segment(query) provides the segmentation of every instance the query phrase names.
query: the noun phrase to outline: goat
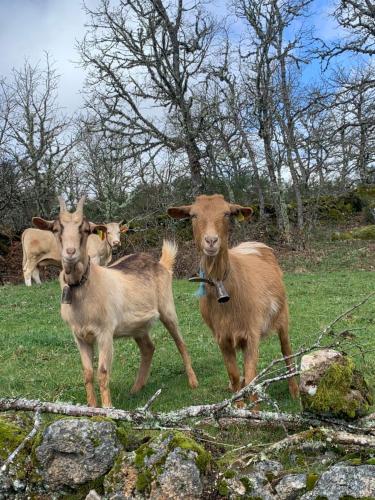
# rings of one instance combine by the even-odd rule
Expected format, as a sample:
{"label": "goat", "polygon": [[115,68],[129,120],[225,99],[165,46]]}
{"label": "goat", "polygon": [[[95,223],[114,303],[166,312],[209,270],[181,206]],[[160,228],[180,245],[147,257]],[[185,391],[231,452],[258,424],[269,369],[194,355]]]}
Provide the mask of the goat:
{"label": "goat", "polygon": [[[205,276],[204,294],[200,299],[200,309],[203,319],[212,331],[222,353],[230,381],[230,387],[235,393],[244,385],[248,385],[255,376],[259,353],[259,341],[271,330],[277,330],[279,337],[282,351],[288,370],[293,372],[292,353],[288,332],[288,305],[281,270],[271,248],[259,242],[246,242],[228,250],[228,238],[230,219],[235,216],[247,219],[252,215],[252,207],[244,207],[226,202],[223,196],[218,194],[210,196],[202,195],[197,197],[192,205],[168,208],[168,214],[175,219],[191,217],[195,242],[201,256],[201,271]],[[235,352],[240,349],[243,353],[244,361],[244,376],[241,380]],[[288,378],[290,392],[293,398],[298,396],[298,387],[295,377]],[[224,303],[218,303],[217,288],[222,295],[220,299]]]}
{"label": "goat", "polygon": [[152,324],[159,318],[171,335],[182,357],[190,386],[194,389],[198,384],[187,349],[179,331],[172,291],[172,271],[178,248],[172,243],[164,240],[160,262],[145,253],[135,254],[121,258],[110,267],[101,267],[91,262],[87,252],[87,241],[90,234],[108,229],[105,225],[99,225],[88,222],[83,212],[84,197],[80,200],[74,213],[67,212],[64,200],[60,197],[60,212],[57,220],[49,221],[36,217],[32,221],[39,229],[52,231],[55,235],[58,245],[63,268],[60,274],[60,283],[62,290],[61,316],[66,323],[70,325],[81,356],[88,406],[97,406],[93,383],[93,353],[94,343],[98,344],[98,376],[102,405],[108,407],[112,406],[109,383],[113,352],[113,339],[121,337],[133,337],[140,350],[141,358],[139,370],[131,392],[138,392],[146,383],[149,376],[154,347],[149,334]]}
{"label": "goat", "polygon": [[[25,284],[31,287],[32,277],[37,284],[41,284],[40,275],[40,268],[49,265],[56,267],[61,268],[61,264],[60,251],[58,247],[56,239],[53,234],[34,228],[27,228],[22,235],[23,261],[23,272]],[[96,234],[90,234],[88,239],[87,248],[88,254],[95,264],[106,266],[112,259],[112,250],[120,245],[120,233],[126,231],[127,227],[121,227],[119,223],[109,223],[104,226],[108,227],[103,240]]]}

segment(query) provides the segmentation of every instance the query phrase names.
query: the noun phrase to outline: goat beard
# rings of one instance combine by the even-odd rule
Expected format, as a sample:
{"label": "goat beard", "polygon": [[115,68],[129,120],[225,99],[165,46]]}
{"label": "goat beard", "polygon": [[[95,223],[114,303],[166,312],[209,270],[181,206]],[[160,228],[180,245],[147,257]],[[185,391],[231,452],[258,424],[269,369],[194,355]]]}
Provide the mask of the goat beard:
{"label": "goat beard", "polygon": [[64,263],[64,270],[65,280],[67,284],[72,284],[79,280],[83,274],[84,272],[84,267],[82,262],[77,262],[79,263],[73,264]]}

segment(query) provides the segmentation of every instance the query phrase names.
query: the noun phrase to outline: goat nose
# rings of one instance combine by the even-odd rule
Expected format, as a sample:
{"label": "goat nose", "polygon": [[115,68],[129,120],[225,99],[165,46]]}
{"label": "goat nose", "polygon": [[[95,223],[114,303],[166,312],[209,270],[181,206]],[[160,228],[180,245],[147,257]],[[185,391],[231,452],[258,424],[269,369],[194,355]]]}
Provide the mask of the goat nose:
{"label": "goat nose", "polygon": [[74,255],[76,251],[76,249],[74,248],[67,248],[66,251],[68,255]]}
{"label": "goat nose", "polygon": [[218,236],[216,235],[214,236],[205,236],[205,240],[210,246],[214,246],[217,242],[218,240]]}

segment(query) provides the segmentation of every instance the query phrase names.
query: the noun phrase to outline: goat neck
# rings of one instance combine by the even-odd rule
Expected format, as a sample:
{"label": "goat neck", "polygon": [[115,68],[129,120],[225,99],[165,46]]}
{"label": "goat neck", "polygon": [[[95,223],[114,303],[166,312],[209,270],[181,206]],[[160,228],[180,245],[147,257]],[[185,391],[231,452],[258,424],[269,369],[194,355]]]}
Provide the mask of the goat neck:
{"label": "goat neck", "polygon": [[219,252],[216,256],[212,257],[202,254],[201,261],[201,267],[205,274],[207,278],[217,281],[224,281],[228,275],[229,271],[229,257],[227,248],[221,248]]}

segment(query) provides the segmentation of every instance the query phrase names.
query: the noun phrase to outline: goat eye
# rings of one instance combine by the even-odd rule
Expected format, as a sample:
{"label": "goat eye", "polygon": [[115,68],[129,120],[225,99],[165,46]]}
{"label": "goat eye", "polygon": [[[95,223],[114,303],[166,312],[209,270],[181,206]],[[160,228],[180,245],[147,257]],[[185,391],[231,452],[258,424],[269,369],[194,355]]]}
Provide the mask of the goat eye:
{"label": "goat eye", "polygon": [[224,217],[228,218],[232,215],[230,214],[232,213],[228,212],[224,214]]}

